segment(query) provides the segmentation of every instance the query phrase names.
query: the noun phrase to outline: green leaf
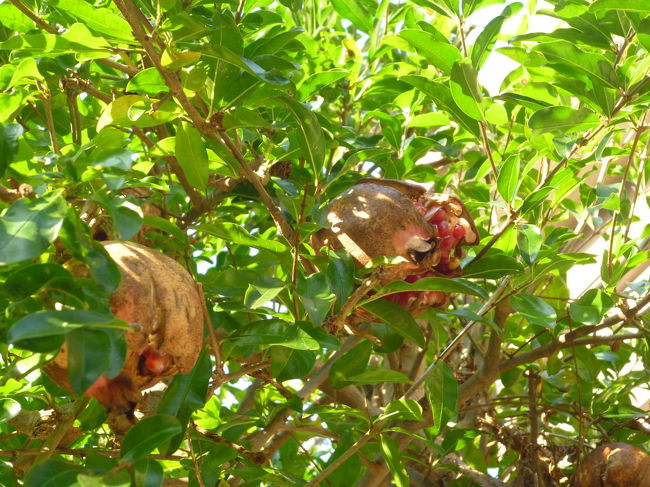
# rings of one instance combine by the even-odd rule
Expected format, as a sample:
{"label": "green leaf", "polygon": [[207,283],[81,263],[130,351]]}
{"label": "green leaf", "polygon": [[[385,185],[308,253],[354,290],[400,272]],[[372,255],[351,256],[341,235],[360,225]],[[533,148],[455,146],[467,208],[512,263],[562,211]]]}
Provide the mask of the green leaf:
{"label": "green leaf", "polygon": [[437,434],[448,421],[455,421],[457,413],[458,384],[452,372],[446,363],[439,361],[434,367],[433,372],[425,379],[425,391],[427,399],[431,407],[433,418],[433,429]]}
{"label": "green leaf", "polygon": [[160,93],[165,93],[169,91],[169,89],[157,68],[153,67],[142,70],[139,72],[131,79],[127,85],[126,91],[131,92],[137,92],[146,95],[154,96]]}
{"label": "green leaf", "polygon": [[595,12],[607,10],[616,10],[632,12],[646,13],[650,13],[650,4],[645,0],[626,0],[623,2],[615,0],[595,0],[589,7],[589,12]]}
{"label": "green leaf", "polygon": [[164,474],[163,469],[159,462],[150,458],[143,458],[134,463],[133,475],[135,487],[161,487],[164,479]]}
{"label": "green leaf", "polygon": [[24,487],[59,487],[78,486],[77,480],[77,476],[85,470],[81,467],[58,459],[50,459],[46,461],[35,465],[27,472],[23,483]]}
{"label": "green leaf", "polygon": [[74,391],[78,394],[85,392],[101,375],[107,371],[111,364],[111,356],[105,351],[110,348],[110,340],[106,332],[102,330],[86,328],[78,328],[69,332],[66,337],[68,356],[68,380]]}
{"label": "green leaf", "polygon": [[178,448],[183,439],[186,426],[192,414],[205,405],[212,367],[210,356],[203,350],[191,371],[186,374],[176,374],[173,378],[158,406],[157,413],[176,417],[183,428],[183,432],[171,438],[159,447],[160,451],[170,454]]}
{"label": "green leaf", "polygon": [[520,11],[523,5],[517,2],[506,6],[500,15],[490,21],[482,30],[478,36],[472,48],[471,57],[473,66],[477,69],[481,67],[491,52],[504,23],[508,18]]}
{"label": "green leaf", "polygon": [[519,210],[522,215],[524,215],[528,212],[536,208],[544,202],[549,194],[556,190],[556,188],[551,186],[547,186],[533,192],[526,197],[523,202]]}
{"label": "green leaf", "polygon": [[250,283],[246,291],[244,298],[244,302],[245,306],[252,309],[256,309],[266,305],[275,299],[277,295],[285,289],[285,283],[278,279],[267,276],[263,276],[254,282]]}
{"label": "green leaf", "polygon": [[413,283],[408,283],[404,281],[393,281],[377,291],[377,293],[370,298],[373,299],[395,293],[409,291],[443,291],[452,293],[477,296],[486,299],[489,297],[486,291],[476,284],[461,278],[426,277],[418,280]]}
{"label": "green leaf", "polygon": [[536,324],[545,328],[553,329],[556,326],[557,316],[555,309],[539,297],[526,295],[515,295],[511,297],[511,306],[523,317],[533,324]]}
{"label": "green leaf", "polygon": [[481,105],[482,97],[477,78],[477,73],[474,67],[468,59],[457,62],[453,65],[449,83],[452,96],[457,105],[469,116],[476,120],[483,120],[484,118]]}
{"label": "green leaf", "polygon": [[205,144],[202,137],[198,131],[188,123],[183,123],[177,126],[176,137],[176,157],[190,185],[205,193],[209,177],[208,158]]}
{"label": "green leaf", "polygon": [[297,136],[303,155],[307,160],[311,167],[316,180],[320,179],[321,171],[325,157],[326,146],[323,131],[313,111],[309,110],[302,104],[290,98],[282,96],[278,98],[289,110],[297,125]]}
{"label": "green leaf", "polygon": [[366,340],[363,340],[336,360],[332,365],[329,372],[329,378],[331,383],[334,388],[340,388],[350,384],[349,377],[360,374],[367,368],[372,350],[372,343]]}
{"label": "green leaf", "polygon": [[585,108],[575,109],[568,107],[558,106],[539,109],[529,118],[529,126],[534,130],[540,133],[552,132],[565,134],[586,131],[599,125],[600,121],[599,117],[593,112]]}
{"label": "green leaf", "polygon": [[204,224],[192,227],[196,230],[222,239],[227,242],[231,242],[235,244],[268,250],[276,253],[280,253],[287,250],[286,246],[281,243],[274,240],[264,239],[257,238],[249,234],[245,228],[237,224],[236,223],[216,223]]}
{"label": "green leaf", "polygon": [[408,383],[412,381],[403,373],[389,369],[371,368],[358,374],[354,375],[348,377],[348,380],[356,384],[372,384],[370,385],[386,383]]}
{"label": "green leaf", "polygon": [[536,259],[543,241],[543,237],[541,231],[537,226],[529,224],[522,224],[517,226],[517,244],[522,257],[527,264],[532,264]]}
{"label": "green leaf", "polygon": [[589,53],[580,49],[573,43],[566,41],[554,41],[556,42],[542,43],[533,48],[533,52],[542,53],[550,63],[557,65],[556,67],[560,72],[572,74],[584,77],[587,82],[596,84],[600,83],[616,90],[624,87],[619,87],[618,77],[612,63],[604,56],[599,54]]}
{"label": "green leaf", "polygon": [[260,345],[264,346],[273,345],[281,345],[288,348],[303,350],[316,350],[320,349],[320,344],[304,331],[296,324],[287,323],[278,319],[270,319],[256,321],[241,327],[234,333],[228,337],[233,340],[240,346],[254,345]]}
{"label": "green leaf", "polygon": [[[75,329],[87,326],[92,327],[115,328],[127,330],[130,328],[123,321],[111,316],[104,315],[94,312],[82,310],[64,310],[60,311],[46,311],[30,314],[20,319],[12,325],[7,334],[8,341],[21,348],[39,352],[52,351],[59,347],[63,341],[63,336]],[[50,342],[42,339],[59,336],[58,345],[51,346]]]}
{"label": "green leaf", "polygon": [[445,75],[449,75],[455,62],[461,59],[460,51],[454,46],[446,42],[440,42],[434,34],[423,30],[413,29],[405,29],[399,32],[399,36],[409,42],[409,44],[415,48],[416,52],[427,59],[432,65],[440,70]]}
{"label": "green leaf", "polygon": [[208,51],[202,53],[204,57],[212,57],[233,65],[259,79],[268,83],[276,85],[285,85],[289,83],[289,79],[273,74],[254,62],[239,55],[229,49],[223,45],[211,45]]}
{"label": "green leaf", "polygon": [[280,382],[293,379],[302,378],[308,375],[312,370],[316,361],[316,356],[314,352],[305,350],[297,350],[279,346],[274,346],[270,348],[271,364],[271,373],[275,380]]}
{"label": "green leaf", "polygon": [[465,278],[497,279],[506,275],[514,274],[522,270],[522,266],[513,258],[504,254],[488,254],[475,261],[471,262],[467,267],[463,269],[463,274]]}
{"label": "green leaf", "polygon": [[307,312],[311,322],[315,325],[321,324],[331,308],[332,304],[336,297],[332,291],[326,274],[322,273],[317,273],[307,277],[299,276],[296,291],[299,296],[301,301]]}
{"label": "green leaf", "polygon": [[67,206],[62,191],[57,191],[44,197],[31,200],[24,198],[17,200],[8,208],[0,220],[0,265],[5,265],[37,257],[42,254],[57,237],[67,210]]}
{"label": "green leaf", "polygon": [[361,305],[362,308],[374,315],[393,329],[402,336],[423,348],[425,341],[423,332],[411,314],[393,302],[386,300],[379,299]]}
{"label": "green leaf", "polygon": [[615,304],[614,300],[608,295],[600,289],[590,289],[582,296],[577,300],[570,304],[570,316],[575,322],[592,325],[598,324],[602,321],[606,314]]}
{"label": "green leaf", "polygon": [[123,461],[128,462],[133,462],[143,458],[170,439],[182,432],[182,428],[177,418],[169,415],[161,414],[157,414],[152,416],[146,417],[140,421],[128,431],[123,440],[120,453]]}
{"label": "green leaf", "polygon": [[133,37],[132,30],[128,22],[120,16],[117,15],[107,8],[99,7],[81,0],[54,0],[52,3],[58,8],[65,11],[70,15],[78,19],[89,28],[109,37],[125,41],[134,43],[135,41]]}
{"label": "green leaf", "polygon": [[455,121],[459,123],[475,136],[480,138],[480,132],[477,122],[466,114],[455,102],[450,89],[446,84],[439,81],[434,81],[421,76],[414,76],[410,75],[401,77],[400,80],[410,84],[427,96],[431,97],[439,108],[449,113]]}
{"label": "green leaf", "polygon": [[380,443],[382,454],[388,466],[393,478],[393,483],[398,487],[408,487],[410,484],[410,477],[403,462],[400,448],[396,441],[385,433],[380,436]]}
{"label": "green leaf", "polygon": [[518,156],[513,155],[506,160],[499,170],[497,181],[497,188],[501,196],[506,202],[511,203],[516,195],[520,182],[520,160]]}
{"label": "green leaf", "polygon": [[359,29],[368,34],[372,32],[374,25],[372,19],[372,14],[360,0],[332,0],[331,4],[339,15],[343,18],[349,20]]}
{"label": "green leaf", "polygon": [[398,419],[410,421],[423,421],[423,412],[422,407],[416,400],[402,398],[400,399],[392,400],[385,409],[383,416],[388,417],[391,419]]}
{"label": "green leaf", "polygon": [[333,83],[350,75],[348,70],[338,68],[314,73],[305,78],[298,87],[299,99],[304,100],[314,94],[323,87],[331,85]]}
{"label": "green leaf", "polygon": [[0,177],[2,177],[18,152],[18,139],[23,135],[23,127],[18,124],[11,124],[9,125],[0,125]]}

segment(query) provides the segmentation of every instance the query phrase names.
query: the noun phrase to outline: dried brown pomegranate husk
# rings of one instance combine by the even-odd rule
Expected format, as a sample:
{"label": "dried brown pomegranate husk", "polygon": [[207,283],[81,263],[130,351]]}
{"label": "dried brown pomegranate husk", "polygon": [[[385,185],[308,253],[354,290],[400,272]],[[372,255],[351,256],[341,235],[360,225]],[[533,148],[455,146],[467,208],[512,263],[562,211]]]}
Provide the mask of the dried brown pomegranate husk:
{"label": "dried brown pomegranate husk", "polygon": [[[125,411],[132,411],[139,399],[141,391],[176,373],[188,373],[194,366],[202,346],[203,328],[203,302],[188,271],[172,259],[150,248],[131,242],[108,241],[103,243],[107,252],[116,263],[122,275],[122,279],[117,289],[111,296],[110,305],[114,316],[136,325],[133,331],[126,332],[127,352],[124,365],[119,375],[112,379],[102,376],[84,394],[89,397],[95,397],[110,410],[115,408]],[[71,390],[67,376],[67,351],[65,345],[59,354],[45,369],[59,385]]]}

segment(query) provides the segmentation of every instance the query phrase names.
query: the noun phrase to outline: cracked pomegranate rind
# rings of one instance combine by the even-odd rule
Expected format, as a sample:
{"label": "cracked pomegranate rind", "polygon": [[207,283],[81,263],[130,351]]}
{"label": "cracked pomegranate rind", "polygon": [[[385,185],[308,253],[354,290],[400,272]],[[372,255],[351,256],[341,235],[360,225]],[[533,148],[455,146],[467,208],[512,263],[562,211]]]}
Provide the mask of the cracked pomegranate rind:
{"label": "cracked pomegranate rind", "polygon": [[[126,332],[127,352],[124,365],[118,376],[112,379],[102,376],[85,392],[86,396],[96,398],[109,409],[115,406],[131,409],[137,402],[141,391],[176,373],[188,373],[194,366],[202,345],[203,327],[202,302],[193,280],[187,270],[172,259],[150,248],[131,242],[108,241],[103,243],[108,253],[116,263],[122,275],[122,280],[109,301],[114,316],[136,325],[134,331]],[[71,390],[67,377],[67,351],[65,345],[60,353],[47,367],[47,372],[59,384]]]}
{"label": "cracked pomegranate rind", "polygon": [[[394,275],[411,283],[425,277],[456,277],[461,275],[461,259],[465,256],[463,246],[474,245],[479,241],[477,229],[466,207],[458,198],[449,195],[430,193],[417,184],[397,180],[364,178],[330,203],[327,216],[331,228],[321,230],[316,236],[316,243],[326,245],[331,248],[347,250],[359,265],[366,265],[374,258],[384,256],[405,258]],[[415,315],[420,314],[430,307],[443,307],[448,304],[449,294],[442,291],[407,291],[383,297],[406,309]]]}

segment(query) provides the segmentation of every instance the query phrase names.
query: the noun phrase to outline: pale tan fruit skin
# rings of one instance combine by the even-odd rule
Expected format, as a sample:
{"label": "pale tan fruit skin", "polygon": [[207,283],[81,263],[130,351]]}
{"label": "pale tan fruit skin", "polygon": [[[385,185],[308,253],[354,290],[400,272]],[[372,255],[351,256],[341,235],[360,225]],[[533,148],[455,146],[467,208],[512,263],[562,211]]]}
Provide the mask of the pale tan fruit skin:
{"label": "pale tan fruit skin", "polygon": [[[127,353],[122,371],[116,378],[108,379],[103,376],[86,392],[86,396],[95,397],[107,407],[117,405],[128,406],[137,401],[140,391],[176,373],[187,373],[193,368],[202,346],[203,328],[203,305],[195,284],[188,271],[172,259],[150,248],[131,242],[108,241],[103,243],[108,253],[116,263],[122,275],[122,280],[109,301],[114,316],[133,324],[138,324],[140,328],[126,333]],[[158,376],[143,370],[139,363],[141,354],[148,348],[169,356],[169,366]],[[61,352],[46,369],[56,382],[70,390],[67,378],[67,355],[65,345]]]}
{"label": "pale tan fruit skin", "polygon": [[641,450],[631,445],[624,443],[608,443],[601,445],[585,457],[575,473],[572,485],[574,487],[650,487],[650,456]]}
{"label": "pale tan fruit skin", "polygon": [[323,229],[317,233],[317,242],[335,249],[346,249],[362,265],[366,265],[372,258],[385,256],[409,258],[405,245],[408,235],[416,235],[426,240],[430,238],[432,229],[405,194],[394,188],[380,184],[364,183],[353,186],[330,203],[327,219],[332,229]]}

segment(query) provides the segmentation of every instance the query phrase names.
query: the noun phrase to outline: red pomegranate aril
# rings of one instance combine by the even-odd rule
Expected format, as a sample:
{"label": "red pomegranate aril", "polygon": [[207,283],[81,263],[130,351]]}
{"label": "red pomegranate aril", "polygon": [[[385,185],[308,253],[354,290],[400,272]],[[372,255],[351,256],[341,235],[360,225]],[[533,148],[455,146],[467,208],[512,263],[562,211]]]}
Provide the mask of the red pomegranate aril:
{"label": "red pomegranate aril", "polygon": [[446,211],[442,208],[439,208],[431,214],[428,218],[429,223],[434,224],[434,225],[447,220],[448,216]]}
{"label": "red pomegranate aril", "polygon": [[144,365],[149,371],[155,375],[158,375],[164,372],[170,364],[171,360],[170,356],[165,354],[161,354],[150,348],[143,352],[144,358]]}
{"label": "red pomegranate aril", "polygon": [[456,224],[454,228],[452,233],[455,238],[460,241],[465,235],[465,230],[463,226],[459,224]]}
{"label": "red pomegranate aril", "polygon": [[450,225],[448,221],[442,221],[437,224],[437,235],[439,238],[443,238],[452,234],[452,230]]}

